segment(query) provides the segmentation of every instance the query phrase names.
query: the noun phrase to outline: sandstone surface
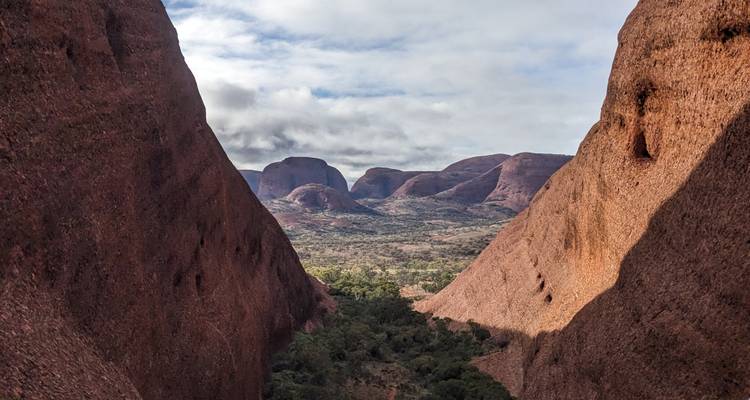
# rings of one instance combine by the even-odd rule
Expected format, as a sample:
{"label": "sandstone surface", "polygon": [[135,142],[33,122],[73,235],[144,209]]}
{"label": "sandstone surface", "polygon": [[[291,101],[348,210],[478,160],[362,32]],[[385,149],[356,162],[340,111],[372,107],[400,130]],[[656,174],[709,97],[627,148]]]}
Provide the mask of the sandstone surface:
{"label": "sandstone surface", "polygon": [[654,399],[745,399],[750,395],[750,301],[748,265],[750,226],[747,213],[750,142],[750,90],[750,10],[745,0],[641,0],[622,29],[601,117],[583,141],[575,158],[559,170],[534,197],[530,207],[499,233],[497,238],[457,280],[431,299],[416,305],[419,310],[463,321],[471,319],[491,327],[510,338],[505,349],[483,365],[523,399],[637,398]]}
{"label": "sandstone surface", "polygon": [[303,271],[294,250],[276,222],[252,194],[223,151],[206,122],[205,111],[194,80],[183,59],[175,31],[160,0],[115,0],[37,1],[0,1],[0,232],[0,397],[12,399],[259,399],[269,356],[315,315],[323,295]]}

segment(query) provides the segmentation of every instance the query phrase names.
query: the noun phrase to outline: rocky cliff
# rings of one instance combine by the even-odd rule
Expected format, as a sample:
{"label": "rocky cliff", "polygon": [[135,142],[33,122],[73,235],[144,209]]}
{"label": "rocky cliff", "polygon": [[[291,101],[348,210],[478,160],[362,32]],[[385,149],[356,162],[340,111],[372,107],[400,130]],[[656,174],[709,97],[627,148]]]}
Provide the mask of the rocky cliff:
{"label": "rocky cliff", "polygon": [[750,91],[750,11],[747,2],[738,0],[689,0],[675,1],[641,0],[623,28],[600,121],[591,129],[574,159],[550,179],[532,201],[530,208],[513,221],[457,280],[433,298],[417,305],[418,309],[460,320],[472,320],[499,329],[506,349],[480,364],[525,399],[636,398],[673,399],[677,398],[738,399],[750,396],[750,301],[748,263],[750,228],[747,213],[750,141]]}
{"label": "rocky cliff", "polygon": [[262,172],[259,185],[258,196],[263,199],[272,199],[285,197],[295,189],[306,184],[319,184],[331,187],[343,193],[348,193],[348,184],[340,171],[329,165],[323,160],[305,157],[290,157],[282,161],[268,165]]}
{"label": "rocky cliff", "polygon": [[208,125],[194,79],[182,59],[175,32],[161,2],[154,0],[21,1],[0,2],[0,193],[0,388],[0,398],[42,399],[116,398],[121,399],[259,399],[268,356],[314,315],[321,297],[301,268],[295,252],[271,215],[260,205],[226,157]]}

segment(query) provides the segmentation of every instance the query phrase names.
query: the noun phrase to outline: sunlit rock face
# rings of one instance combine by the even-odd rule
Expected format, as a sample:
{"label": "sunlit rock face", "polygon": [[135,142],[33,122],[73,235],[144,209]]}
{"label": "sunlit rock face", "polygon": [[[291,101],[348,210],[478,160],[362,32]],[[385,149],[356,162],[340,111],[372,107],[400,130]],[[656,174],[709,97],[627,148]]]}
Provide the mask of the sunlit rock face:
{"label": "sunlit rock face", "polygon": [[601,116],[582,143],[576,156],[545,184],[526,211],[519,215],[457,280],[436,296],[416,305],[419,310],[463,321],[471,319],[498,329],[509,339],[506,350],[479,363],[524,399],[632,398],[745,398],[750,386],[750,315],[748,260],[749,215],[747,211],[750,143],[748,108],[750,101],[750,12],[745,1],[693,0],[674,1],[642,0],[620,33],[619,46]]}

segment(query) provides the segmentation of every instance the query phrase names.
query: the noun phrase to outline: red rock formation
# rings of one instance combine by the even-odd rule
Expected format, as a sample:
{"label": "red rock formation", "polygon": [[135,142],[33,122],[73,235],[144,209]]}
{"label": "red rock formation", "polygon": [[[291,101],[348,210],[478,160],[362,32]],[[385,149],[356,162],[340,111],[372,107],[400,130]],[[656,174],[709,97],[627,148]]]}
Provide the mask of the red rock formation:
{"label": "red rock formation", "polygon": [[572,158],[568,156],[542,154],[522,153],[505,159],[500,165],[477,177],[457,185],[436,195],[436,198],[443,200],[469,204],[485,202],[490,202],[519,212],[526,208],[533,197],[554,172]]}
{"label": "red rock formation", "polygon": [[530,207],[500,233],[497,238],[456,281],[434,297],[417,305],[418,309],[464,321],[470,319],[501,330],[510,338],[505,351],[496,355],[488,370],[525,399],[717,398],[738,399],[750,396],[750,315],[748,260],[748,176],[750,84],[750,11],[745,0],[686,0],[675,2],[642,0],[624,26],[601,118],[582,143],[575,158],[554,175],[534,199]]}
{"label": "red rock formation", "polygon": [[359,204],[355,201],[347,194],[327,186],[318,184],[308,184],[297,188],[288,195],[286,199],[307,209],[318,210],[324,210],[340,212],[363,212],[369,209]]}
{"label": "red rock formation", "polygon": [[409,179],[391,195],[395,198],[423,197],[432,196],[450,189],[460,184],[474,179],[491,170],[510,156],[499,153],[494,155],[480,156],[459,161],[449,166],[442,171],[438,172],[429,172],[417,175]]}
{"label": "red rock formation", "polygon": [[553,174],[572,158],[571,156],[546,154],[520,153],[503,162],[496,186],[492,192],[488,194],[484,201],[494,203],[513,210],[519,212],[527,208],[530,202],[536,193]]}
{"label": "red rock formation", "polygon": [[511,157],[511,156],[504,154],[495,154],[491,155],[474,157],[462,160],[450,165],[443,170],[445,172],[472,172],[478,174],[482,174],[489,171]]}
{"label": "red rock formation", "polygon": [[415,176],[425,173],[426,172],[407,171],[403,171],[387,168],[371,168],[352,186],[351,193],[354,199],[360,199],[366,198],[379,199],[383,199],[388,197],[408,180]]}
{"label": "red rock formation", "polygon": [[188,399],[259,399],[268,355],[314,314],[319,297],[287,239],[272,217],[253,196],[223,152],[207,123],[196,85],[180,53],[176,34],[160,1],[154,0],[19,1],[0,3],[0,259],[0,397],[32,399]]}
{"label": "red rock formation", "polygon": [[268,165],[262,172],[258,192],[258,196],[263,199],[271,199],[284,197],[290,193],[296,188],[311,183],[326,185],[342,192],[348,193],[348,185],[342,174],[335,168],[330,166],[323,160],[305,157],[291,157],[282,161]]}
{"label": "red rock formation", "polygon": [[468,204],[480,203],[484,201],[489,194],[497,187],[503,165],[501,164],[479,176],[459,184],[449,189],[435,195],[435,198],[442,200]]}
{"label": "red rock formation", "polygon": [[261,175],[261,171],[251,170],[238,170],[247,183],[248,185],[254,193],[258,192],[260,181]]}
{"label": "red rock formation", "polygon": [[396,198],[409,198],[413,197],[417,198],[431,196],[449,189],[463,182],[465,182],[478,176],[478,174],[473,172],[436,172],[434,173],[426,173],[418,175],[408,180],[393,193],[391,197]]}

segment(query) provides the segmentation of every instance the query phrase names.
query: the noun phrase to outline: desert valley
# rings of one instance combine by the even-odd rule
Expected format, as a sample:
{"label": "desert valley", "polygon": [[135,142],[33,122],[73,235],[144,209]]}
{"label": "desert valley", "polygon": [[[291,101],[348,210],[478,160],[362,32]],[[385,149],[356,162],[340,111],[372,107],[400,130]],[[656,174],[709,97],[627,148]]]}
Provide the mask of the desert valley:
{"label": "desert valley", "polygon": [[[348,153],[376,153],[348,147],[336,162],[316,153],[288,151],[300,142],[273,129],[261,132],[261,143],[282,142],[287,153],[257,170],[237,168],[237,144],[249,139],[227,131],[235,122],[228,117],[208,124],[206,99],[215,94],[198,85],[186,62],[173,21],[202,6],[155,0],[12,1],[0,3],[0,400],[53,399],[497,400],[510,399],[656,399],[745,400],[750,398],[750,194],[750,7],[745,0],[639,0],[620,31],[601,114],[572,155],[511,151],[484,143],[472,157],[452,155],[435,160],[380,164],[351,161]],[[293,128],[323,142],[330,138],[311,128],[316,109],[299,111],[315,92],[319,107],[342,99],[356,103],[333,106],[336,124],[381,94],[339,95],[322,90],[275,94],[306,120]],[[312,37],[274,29],[267,37],[248,40],[233,30],[239,46]],[[381,52],[386,43],[367,41],[364,46],[337,43],[336,59],[348,59],[341,49]],[[439,102],[428,111],[407,111],[449,124],[438,116],[448,102]],[[249,23],[261,26],[275,8],[266,4]],[[256,107],[266,94],[261,89],[245,102]],[[323,64],[311,47],[304,44],[304,56]],[[227,109],[239,108],[235,87]],[[262,149],[241,147],[260,161]],[[376,112],[361,118],[373,130]],[[282,78],[316,77],[309,70]],[[278,102],[260,125],[280,113]],[[437,149],[416,145],[416,155]],[[293,22],[312,31],[309,20]]]}

